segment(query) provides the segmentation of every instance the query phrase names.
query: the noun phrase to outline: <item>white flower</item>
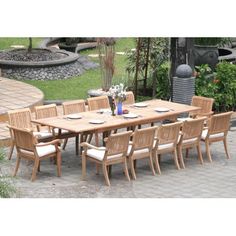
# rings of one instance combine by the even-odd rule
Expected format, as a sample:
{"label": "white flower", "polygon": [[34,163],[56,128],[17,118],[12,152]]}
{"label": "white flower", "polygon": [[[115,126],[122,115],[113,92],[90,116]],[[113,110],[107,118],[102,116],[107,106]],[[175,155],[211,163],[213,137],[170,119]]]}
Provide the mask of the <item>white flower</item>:
{"label": "white flower", "polygon": [[126,100],[126,88],[124,88],[124,84],[120,83],[119,85],[112,86],[109,90],[109,94],[114,98],[118,100],[120,102],[122,102]]}

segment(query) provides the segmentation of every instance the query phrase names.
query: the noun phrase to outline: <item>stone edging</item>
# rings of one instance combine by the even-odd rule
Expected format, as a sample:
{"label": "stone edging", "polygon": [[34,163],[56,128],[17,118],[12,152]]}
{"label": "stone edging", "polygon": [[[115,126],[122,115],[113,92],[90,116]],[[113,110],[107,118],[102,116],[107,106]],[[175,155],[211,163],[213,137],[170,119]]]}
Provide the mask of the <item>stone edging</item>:
{"label": "stone edging", "polygon": [[[72,53],[64,50],[60,50],[52,48],[48,48],[44,50],[47,50],[55,53],[59,53],[67,55],[67,57],[57,60],[46,61],[34,62],[25,62],[0,60],[0,67],[5,68],[14,66],[15,67],[48,67],[53,66],[62,65],[74,62],[77,60],[78,60],[79,56],[78,54]],[[38,49],[33,49],[36,50]],[[40,50],[42,50],[41,48]]]}

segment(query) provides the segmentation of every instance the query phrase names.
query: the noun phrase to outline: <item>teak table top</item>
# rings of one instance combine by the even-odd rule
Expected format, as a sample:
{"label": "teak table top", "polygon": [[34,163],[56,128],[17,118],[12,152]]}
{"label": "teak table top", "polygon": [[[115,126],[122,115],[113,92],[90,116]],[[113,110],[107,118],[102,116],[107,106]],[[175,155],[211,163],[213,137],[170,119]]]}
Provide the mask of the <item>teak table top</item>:
{"label": "teak table top", "polygon": [[[123,106],[123,109],[127,109],[130,113],[135,114],[139,117],[135,118],[125,118],[124,115],[120,115],[112,116],[110,112],[99,113],[99,111],[89,111],[78,113],[83,117],[80,119],[69,119],[65,116],[60,116],[42,119],[34,120],[32,122],[37,124],[49,126],[55,128],[64,129],[73,132],[77,133],[81,133],[87,131],[98,133],[110,130],[132,126],[142,124],[146,124],[163,120],[169,117],[181,114],[181,113],[193,111],[201,109],[198,107],[175,103],[156,99],[142,102],[148,104],[147,107],[137,107],[133,105],[127,105]],[[155,108],[161,108],[159,107],[171,109],[167,112],[159,112],[155,111]],[[88,122],[95,119],[105,121],[101,124],[92,124]]]}

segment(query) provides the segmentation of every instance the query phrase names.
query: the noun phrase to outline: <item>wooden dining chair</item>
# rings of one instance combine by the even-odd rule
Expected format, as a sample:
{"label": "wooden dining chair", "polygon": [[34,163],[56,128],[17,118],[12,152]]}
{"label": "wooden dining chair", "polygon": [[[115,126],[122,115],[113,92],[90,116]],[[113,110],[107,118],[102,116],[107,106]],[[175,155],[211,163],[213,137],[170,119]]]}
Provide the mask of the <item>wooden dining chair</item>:
{"label": "wooden dining chair", "polygon": [[13,132],[14,136],[17,153],[17,158],[15,170],[13,176],[16,176],[17,172],[18,171],[21,159],[25,159],[29,160],[34,161],[33,172],[32,171],[31,181],[34,181],[36,178],[37,171],[40,171],[40,162],[45,159],[48,158],[54,158],[56,159],[57,167],[57,174],[60,178],[61,174],[61,154],[60,150],[58,146],[60,140],[57,139],[46,143],[41,142],[39,143],[32,130],[28,129],[20,129],[9,125],[9,129]]}
{"label": "wooden dining chair", "polygon": [[86,164],[87,160],[94,162],[98,165],[102,165],[103,172],[105,179],[106,185],[110,186],[110,182],[108,172],[109,166],[116,164],[123,163],[124,167],[124,172],[128,181],[130,181],[127,164],[127,159],[126,159],[129,143],[130,137],[132,133],[132,131],[127,131],[129,132],[125,132],[111,135],[107,138],[105,140],[106,145],[103,147],[98,147],[85,142],[80,145],[83,146],[84,150],[82,154],[82,179],[85,180],[86,176]]}
{"label": "wooden dining chair", "polygon": [[154,141],[155,136],[157,128],[158,127],[149,127],[147,128],[139,129],[134,132],[132,136],[132,142],[130,142],[130,143],[127,155],[130,165],[131,173],[134,180],[136,179],[135,166],[136,165],[135,161],[139,159],[143,159],[146,158],[149,160],[149,164],[153,175],[155,175],[155,172],[153,162],[153,153],[155,153],[153,149],[155,148]]}
{"label": "wooden dining chair", "polygon": [[178,121],[183,121],[195,118],[204,117],[210,118],[214,112],[213,113],[212,108],[214,103],[214,99],[212,98],[205,97],[201,96],[194,96],[192,97],[191,106],[201,107],[200,108],[200,110],[189,112],[189,116],[185,118],[178,118]]}
{"label": "wooden dining chair", "polygon": [[155,141],[154,146],[156,146],[156,148],[154,148],[154,162],[156,170],[161,174],[160,165],[161,155],[167,153],[173,153],[173,155],[176,167],[178,170],[180,169],[178,160],[177,151],[177,146],[179,135],[180,130],[182,123],[183,122],[177,122],[169,124],[164,124],[158,127],[157,132],[157,136],[155,137]]}
{"label": "wooden dining chair", "polygon": [[209,121],[209,126],[204,129],[202,133],[201,139],[204,143],[205,141],[207,157],[211,163],[212,161],[212,159],[210,151],[210,144],[214,142],[218,142],[223,141],[224,145],[225,152],[228,159],[230,158],[229,151],[228,153],[227,137],[228,131],[230,127],[230,120],[233,113],[234,112],[226,112],[224,113],[213,115]]}
{"label": "wooden dining chair", "polygon": [[[58,115],[57,107],[56,104],[50,104],[48,105],[36,106],[35,109],[35,113],[36,119],[42,119],[46,118],[57,117]],[[64,139],[64,143],[67,138],[76,137],[77,134],[70,132],[67,130],[62,129],[60,130],[57,128],[47,127],[48,131],[53,133],[53,136],[56,137],[59,135],[60,137],[60,139]],[[76,150],[76,155],[80,154],[79,153],[78,143],[77,141]],[[43,126],[37,125],[38,131],[41,131],[42,127]],[[44,126],[43,128],[45,128]]]}
{"label": "wooden dining chair", "polygon": [[184,122],[181,129],[179,139],[177,146],[177,150],[178,158],[180,162],[182,168],[185,168],[185,165],[182,153],[183,149],[187,150],[191,148],[197,148],[198,156],[198,158],[201,164],[203,164],[203,160],[202,156],[201,147],[200,140],[201,142],[201,136],[203,129],[205,119],[203,116],[202,118],[198,118],[184,121]]}
{"label": "wooden dining chair", "polygon": [[[72,100],[74,101],[70,101],[64,102],[62,103],[63,109],[63,114],[66,115],[75,114],[79,113],[84,112],[86,111],[85,102],[84,100]],[[86,141],[90,143],[92,138],[92,134],[88,132],[86,132],[75,136],[75,142],[77,147],[79,144],[79,139],[81,143]],[[68,139],[69,138],[66,138],[63,145],[63,150],[65,149]],[[77,148],[78,150],[78,147]]]}
{"label": "wooden dining chair", "polygon": [[136,103],[135,102],[135,100],[134,95],[132,91],[127,91],[126,94],[126,99],[123,103],[124,105],[128,105]]}
{"label": "wooden dining chair", "polygon": [[98,96],[100,97],[95,97],[87,98],[88,108],[89,111],[103,109],[110,109],[110,105],[109,101],[108,96]]}
{"label": "wooden dining chair", "polygon": [[[46,142],[52,140],[53,136],[51,132],[45,131],[45,130],[40,132],[38,131],[34,131],[34,128],[31,122],[32,118],[30,109],[28,108],[25,108],[21,109],[8,111],[8,122],[10,126],[13,126],[19,128],[26,128],[32,130],[33,130],[33,134],[36,136],[37,135],[39,140],[42,142]],[[15,144],[14,136],[10,129],[11,142],[10,145],[10,150],[8,155],[8,159],[10,160],[12,156]]]}
{"label": "wooden dining chair", "polygon": [[[36,119],[41,119],[53,117],[57,117],[58,115],[56,104],[51,104],[47,105],[35,106],[35,115]],[[39,125],[37,125],[38,132],[39,131],[43,128]],[[47,127],[49,132],[52,132],[52,128],[51,127]]]}

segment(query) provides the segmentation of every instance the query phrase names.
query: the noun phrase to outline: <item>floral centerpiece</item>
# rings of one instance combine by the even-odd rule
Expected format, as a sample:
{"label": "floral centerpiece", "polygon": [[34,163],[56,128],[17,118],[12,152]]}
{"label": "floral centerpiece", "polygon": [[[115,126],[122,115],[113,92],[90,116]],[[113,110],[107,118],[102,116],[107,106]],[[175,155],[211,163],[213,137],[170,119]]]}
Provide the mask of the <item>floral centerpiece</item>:
{"label": "floral centerpiece", "polygon": [[109,95],[113,98],[111,99],[116,100],[117,110],[117,114],[120,115],[122,114],[122,102],[126,100],[126,90],[127,88],[123,86],[125,85],[121,83],[118,85],[113,85],[109,90]]}

